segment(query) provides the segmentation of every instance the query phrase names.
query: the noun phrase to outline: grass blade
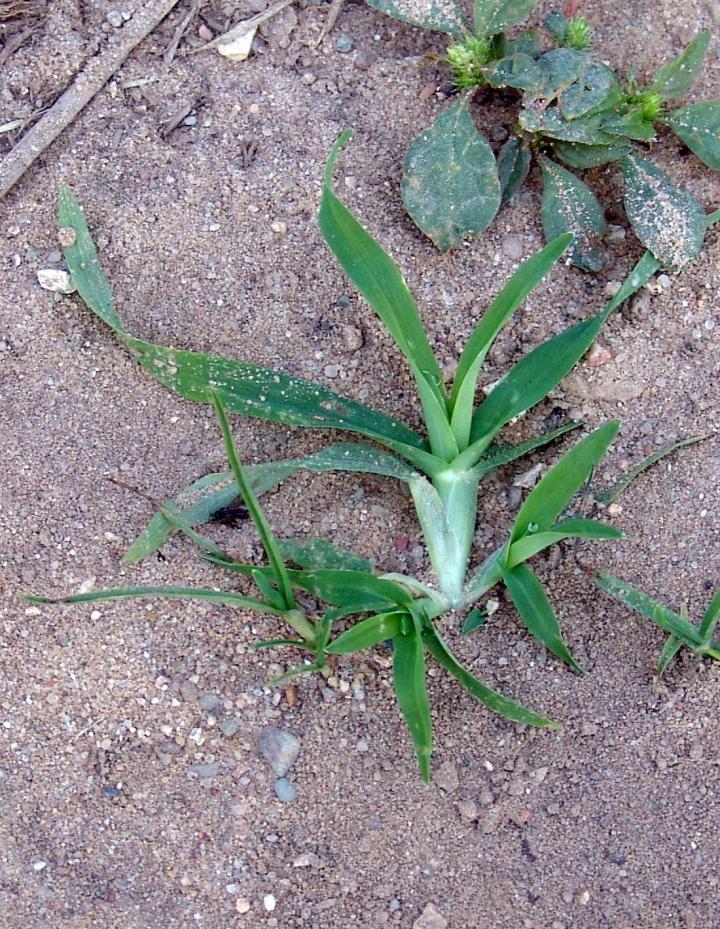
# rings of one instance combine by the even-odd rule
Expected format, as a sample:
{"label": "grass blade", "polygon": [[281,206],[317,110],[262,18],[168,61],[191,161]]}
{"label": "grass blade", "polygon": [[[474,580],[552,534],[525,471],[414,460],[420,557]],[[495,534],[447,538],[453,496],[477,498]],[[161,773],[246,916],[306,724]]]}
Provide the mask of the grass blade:
{"label": "grass blade", "polygon": [[496,444],[490,446],[475,467],[475,471],[482,477],[488,473],[532,452],[537,449],[543,447],[565,434],[580,427],[583,423],[573,421],[553,430],[516,445]]}
{"label": "grass blade", "polygon": [[595,578],[595,583],[600,589],[614,597],[637,612],[649,619],[666,631],[680,639],[683,643],[696,650],[702,647],[702,639],[699,629],[686,619],[654,600],[634,586],[606,572],[599,572]]}
{"label": "grass blade", "polygon": [[674,635],[670,635],[664,645],[658,658],[656,669],[658,676],[662,676],[669,665],[683,645],[683,641]]}
{"label": "grass blade", "polygon": [[498,334],[514,312],[564,253],[572,242],[572,234],[560,236],[521,265],[503,288],[469,338],[460,358],[450,399],[450,408],[452,412],[452,428],[460,449],[466,448],[469,438],[478,376],[486,355]]}
{"label": "grass blade", "polygon": [[605,455],[619,428],[619,421],[611,421],[584,438],[560,459],[558,463],[548,471],[526,498],[517,516],[511,535],[511,543],[515,542],[530,531],[544,531],[550,529],[573,497],[587,480],[597,464]]}
{"label": "grass blade", "polygon": [[551,530],[542,532],[532,533],[521,537],[510,546],[507,558],[507,564],[510,569],[527,560],[552,545],[570,538],[582,538],[598,540],[617,540],[623,538],[623,533],[613,527],[594,520],[578,519],[570,519],[556,524]]}
{"label": "grass blade", "polygon": [[710,644],[714,635],[716,627],[720,618],[720,589],[714,595],[700,623],[699,631],[703,646],[706,646]]}
{"label": "grass blade", "polygon": [[85,304],[108,325],[120,334],[123,330],[122,323],[115,309],[111,288],[103,271],[82,210],[70,191],[67,187],[61,187],[58,204],[58,222],[61,232],[61,241],[70,243],[63,245],[64,255],[74,283]]}
{"label": "grass blade", "polygon": [[526,708],[492,689],[477,678],[459,663],[430,621],[425,622],[422,633],[423,641],[428,651],[437,662],[448,670],[476,699],[493,712],[517,723],[542,727],[559,728],[556,723]]}
{"label": "grass blade", "polygon": [[676,450],[705,440],[708,436],[698,435],[669,443],[654,453],[642,460],[638,465],[631,469],[608,491],[598,491],[594,495],[596,501],[607,504],[614,502],[640,474]]}
{"label": "grass blade", "polygon": [[445,397],[442,374],[425,332],[414,300],[397,266],[382,248],[359,223],[332,191],[332,175],[339,153],[353,134],[346,130],[333,146],[326,168],[322,202],[318,219],[319,226],[325,240],[350,279],[380,318],[413,368],[413,373],[427,381],[438,400],[444,405]]}
{"label": "grass blade", "polygon": [[227,454],[233,475],[241,495],[260,537],[285,607],[292,610],[296,604],[284,562],[269,524],[247,479],[237,454],[231,430],[222,403],[217,395],[213,395],[213,402],[221,430]]}
{"label": "grass blade", "polygon": [[568,329],[534,349],[516,364],[478,407],[473,417],[470,440],[486,447],[497,432],[512,419],[541,401],[569,372],[584,354],[597,336],[609,313],[609,306],[598,314]]}
{"label": "grass blade", "polygon": [[432,748],[432,731],[430,709],[425,676],[425,662],[422,638],[417,626],[413,623],[407,632],[398,634],[393,640],[394,651],[393,660],[394,684],[397,701],[410,732],[414,746],[421,775],[427,785],[430,781],[430,759]]}
{"label": "grass blade", "polygon": [[368,572],[373,572],[373,566],[369,561],[353,553],[320,538],[309,538],[307,539],[290,539],[278,540],[277,544],[284,558],[304,569],[312,570],[317,568],[338,569]]}
{"label": "grass blade", "polygon": [[231,592],[200,588],[188,588],[172,586],[137,586],[132,587],[104,589],[85,593],[58,597],[46,597],[31,595],[23,596],[26,601],[38,604],[73,604],[95,602],[117,599],[150,598],[183,599],[222,603],[226,605],[255,610],[269,614],[282,615],[281,611],[262,601]]}
{"label": "grass blade", "polygon": [[394,638],[402,632],[403,618],[408,618],[406,613],[391,612],[372,616],[358,623],[340,635],[325,647],[325,651],[330,654],[348,654],[368,649],[388,639]]}
{"label": "grass blade", "polygon": [[504,568],[502,577],[512,600],[523,622],[530,632],[550,651],[580,673],[585,673],[583,667],[575,660],[564,641],[558,620],[542,586],[531,570],[524,565],[520,564],[511,569]]}

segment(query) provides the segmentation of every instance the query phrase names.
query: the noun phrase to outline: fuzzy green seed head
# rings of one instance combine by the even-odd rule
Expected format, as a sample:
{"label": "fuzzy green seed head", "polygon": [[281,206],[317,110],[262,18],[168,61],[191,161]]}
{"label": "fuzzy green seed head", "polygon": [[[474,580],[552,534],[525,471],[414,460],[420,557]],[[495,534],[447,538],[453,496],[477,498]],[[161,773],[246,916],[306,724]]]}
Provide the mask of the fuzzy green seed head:
{"label": "fuzzy green seed head", "polygon": [[482,69],[488,62],[490,55],[490,41],[485,38],[470,36],[465,39],[450,46],[447,50],[446,61],[453,71],[456,85],[461,88],[483,85]]}
{"label": "fuzzy green seed head", "polygon": [[646,91],[639,96],[639,100],[645,120],[652,122],[659,116],[663,106],[663,98],[659,93],[651,91]]}
{"label": "fuzzy green seed head", "polygon": [[580,50],[586,49],[591,45],[592,30],[583,16],[568,20],[566,28],[563,43],[565,47]]}

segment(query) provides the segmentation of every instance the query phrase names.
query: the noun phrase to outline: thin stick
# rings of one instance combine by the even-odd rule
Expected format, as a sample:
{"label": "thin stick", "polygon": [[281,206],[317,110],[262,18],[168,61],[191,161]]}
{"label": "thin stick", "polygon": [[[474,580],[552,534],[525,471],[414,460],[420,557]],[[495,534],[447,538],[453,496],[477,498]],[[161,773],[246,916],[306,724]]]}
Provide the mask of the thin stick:
{"label": "thin stick", "polygon": [[123,27],[118,44],[110,46],[99,56],[91,60],[70,86],[35,126],[26,133],[0,164],[0,199],[15,184],[34,161],[65,129],[119,68],[131,52],[168,14],[177,4],[179,0],[149,0],[146,6],[137,12],[129,22]]}
{"label": "thin stick", "polygon": [[217,47],[240,38],[274,16],[292,3],[294,0],[278,0],[264,11],[250,18],[239,23],[227,32],[215,38],[202,46],[189,50],[187,54],[193,54]]}

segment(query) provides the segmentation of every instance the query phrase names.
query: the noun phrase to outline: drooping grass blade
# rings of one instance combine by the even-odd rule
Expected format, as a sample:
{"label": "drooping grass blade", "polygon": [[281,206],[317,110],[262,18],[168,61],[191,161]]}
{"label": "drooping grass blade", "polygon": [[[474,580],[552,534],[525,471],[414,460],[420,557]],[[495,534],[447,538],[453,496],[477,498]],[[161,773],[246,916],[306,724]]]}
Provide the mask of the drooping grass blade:
{"label": "drooping grass blade", "polygon": [[676,450],[705,440],[708,436],[702,435],[697,435],[667,444],[657,451],[643,459],[638,465],[631,469],[610,489],[606,491],[598,491],[594,495],[596,501],[607,504],[614,502],[640,474]]}
{"label": "drooping grass blade", "polygon": [[407,614],[392,612],[375,615],[361,621],[340,635],[326,646],[325,651],[331,654],[348,654],[371,648],[388,639],[393,639],[402,632],[403,624],[403,619],[407,620]]}
{"label": "drooping grass blade", "polygon": [[397,635],[393,640],[393,669],[396,698],[411,735],[421,775],[427,785],[430,781],[430,759],[432,748],[432,728],[429,702],[426,683],[424,650],[421,635],[415,623],[411,623],[408,631]]}
{"label": "drooping grass blade", "polygon": [[423,624],[422,638],[428,651],[436,661],[444,667],[479,701],[490,710],[506,718],[518,723],[542,727],[559,728],[556,723],[526,708],[492,689],[473,675],[459,663],[431,622]]}
{"label": "drooping grass blade", "polygon": [[268,559],[285,608],[290,609],[296,608],[296,604],[284,561],[275,541],[274,535],[254,493],[251,488],[237,454],[231,430],[220,398],[214,394],[213,403],[221,430],[226,451],[236,484],[260,537],[264,549]]}
{"label": "drooping grass blade", "polygon": [[450,400],[452,415],[452,427],[460,450],[466,448],[469,438],[478,376],[486,356],[496,337],[508,320],[533,289],[549,272],[555,263],[568,248],[573,238],[570,233],[557,238],[538,253],[525,262],[511,278],[489,308],[471,335],[460,357]]}
{"label": "drooping grass blade", "polygon": [[574,496],[587,480],[594,468],[604,456],[617,433],[620,425],[618,421],[611,421],[584,438],[565,454],[555,466],[548,471],[526,498],[517,516],[511,535],[511,545],[530,531],[548,531]]}
{"label": "drooping grass blade", "polygon": [[138,586],[134,587],[104,589],[85,593],[55,597],[47,597],[27,595],[23,598],[29,602],[40,604],[73,604],[94,602],[117,599],[139,598],[143,599],[152,598],[181,599],[222,603],[226,605],[255,610],[269,614],[282,615],[282,611],[275,608],[266,602],[231,592],[200,588],[190,588],[171,586]]}
{"label": "drooping grass blade", "polygon": [[558,619],[547,597],[545,590],[531,570],[525,564],[520,564],[511,569],[504,568],[502,577],[512,600],[523,622],[528,629],[546,648],[573,668],[583,674],[585,670],[573,657],[563,638]]}

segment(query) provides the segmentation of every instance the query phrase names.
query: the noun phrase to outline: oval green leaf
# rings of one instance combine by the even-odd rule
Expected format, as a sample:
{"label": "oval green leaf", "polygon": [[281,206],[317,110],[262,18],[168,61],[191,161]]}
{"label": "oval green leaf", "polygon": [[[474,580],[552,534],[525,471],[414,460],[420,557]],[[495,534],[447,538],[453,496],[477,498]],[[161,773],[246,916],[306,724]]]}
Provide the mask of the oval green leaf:
{"label": "oval green leaf", "polygon": [[606,224],[602,209],[595,195],[579,178],[546,157],[541,157],[544,185],[541,209],[542,223],[546,238],[550,240],[565,232],[572,232],[576,237],[570,252],[572,264],[584,270],[599,271],[603,266],[603,257],[595,241],[605,232]]}
{"label": "oval green leaf", "polygon": [[410,147],[405,157],[402,190],[403,203],[412,219],[440,250],[445,251],[469,235],[481,232],[490,224],[500,206],[501,194],[496,162],[490,146],[477,130],[470,115],[467,100],[456,103],[436,120],[432,127],[417,138]]}
{"label": "oval green leaf", "polygon": [[674,111],[661,121],[674,131],[693,153],[712,169],[720,171],[720,101],[709,101],[689,105]]}
{"label": "oval green leaf", "polygon": [[537,0],[475,0],[474,9],[474,22],[476,35],[492,36],[525,19],[532,12]]}
{"label": "oval green leaf", "polygon": [[531,161],[531,155],[529,147],[525,141],[520,139],[516,136],[513,136],[503,144],[498,155],[497,166],[501,190],[501,205],[508,203],[524,182],[529,172]]}
{"label": "oval green leaf", "polygon": [[411,25],[430,30],[438,31],[460,37],[469,33],[469,25],[462,6],[452,0],[366,0],[367,4],[380,12]]}
{"label": "oval green leaf", "polygon": [[626,212],[635,233],[644,246],[669,270],[678,271],[696,257],[701,250],[706,228],[706,219],[703,207],[687,189],[679,187],[661,170],[649,162],[631,153],[623,159],[623,174],[625,189],[624,199]]}
{"label": "oval green leaf", "polygon": [[403,613],[392,612],[390,613],[378,614],[361,621],[340,635],[326,646],[325,651],[330,654],[348,654],[371,648],[388,639],[394,638],[402,632]]}

